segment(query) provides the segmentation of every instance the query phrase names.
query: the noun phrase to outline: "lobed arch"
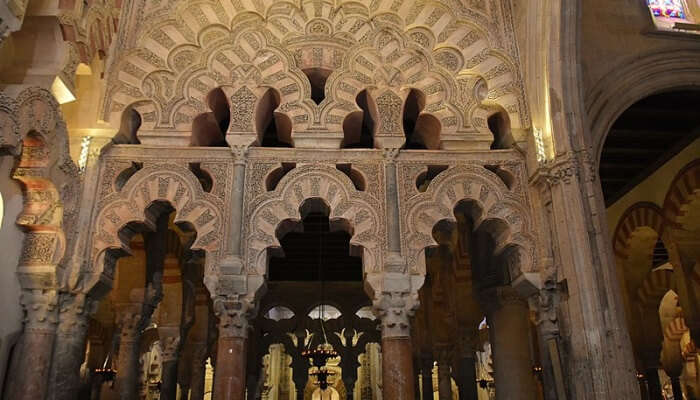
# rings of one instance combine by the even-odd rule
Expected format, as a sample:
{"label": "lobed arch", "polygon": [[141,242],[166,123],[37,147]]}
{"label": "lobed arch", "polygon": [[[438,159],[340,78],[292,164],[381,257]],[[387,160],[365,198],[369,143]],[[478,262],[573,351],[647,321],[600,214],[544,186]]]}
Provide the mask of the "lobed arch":
{"label": "lobed arch", "polygon": [[[77,234],[77,221],[79,205],[79,185],[78,170],[70,157],[67,130],[58,104],[51,93],[45,89],[34,87],[7,86],[0,94],[0,146],[0,155],[12,155],[17,161],[11,177],[20,182],[24,195],[23,209],[18,216],[16,222],[26,232],[20,264],[22,272],[18,276],[23,287],[40,287],[55,288],[63,278],[61,265],[71,260],[74,250],[72,243]],[[50,270],[42,267],[35,271],[33,266],[51,265],[59,268]]]}
{"label": "lobed arch", "polygon": [[483,228],[490,233],[495,243],[494,257],[504,256],[510,270],[511,278],[514,279],[521,274],[537,272],[537,266],[533,228],[527,202],[519,195],[512,193],[496,174],[482,167],[467,165],[448,168],[431,181],[425,191],[403,199],[403,229],[405,233],[405,249],[408,261],[413,273],[426,275],[425,248],[437,245],[432,233],[434,226],[443,220],[457,222],[453,211],[462,201],[469,201],[473,206],[471,210],[474,221],[474,230]]}
{"label": "lobed arch", "polygon": [[384,204],[367,193],[358,191],[348,176],[333,166],[319,165],[301,165],[287,173],[280,181],[275,189],[258,196],[249,203],[256,205],[247,210],[247,231],[244,236],[246,253],[245,257],[249,274],[263,275],[267,273],[268,249],[281,246],[277,238],[278,229],[283,228],[283,221],[299,221],[301,217],[300,208],[307,199],[321,199],[330,210],[329,218],[331,222],[343,222],[352,227],[350,245],[362,249],[363,268],[365,273],[380,271],[383,267],[384,227],[382,211]]}
{"label": "lobed arch", "polygon": [[[196,237],[190,246],[191,250],[201,250],[205,252],[205,276],[216,276],[220,254],[225,245],[226,223],[223,213],[224,201],[212,194],[204,191],[197,177],[187,167],[174,164],[152,164],[144,167],[133,174],[120,190],[113,191],[97,203],[91,226],[95,229],[89,244],[91,268],[84,273],[88,274],[83,283],[84,290],[99,298],[107,293],[111,288],[116,258],[129,252],[129,241],[137,225],[145,225],[147,229],[154,227],[156,218],[160,215],[159,209],[172,209],[175,213],[174,222],[179,226],[186,226],[196,232]],[[110,187],[114,182],[104,181],[100,183],[102,187]]]}
{"label": "lobed arch", "polygon": [[[272,86],[288,98],[281,102],[281,112],[287,113],[297,131],[304,132],[321,123],[335,132],[342,132],[341,124],[347,114],[358,111],[353,99],[360,91],[374,85],[371,80],[355,87],[347,100],[331,83],[346,81],[329,76],[324,100],[317,106],[311,98],[311,87],[301,69],[312,67],[321,67],[336,71],[338,76],[358,73],[351,70],[345,51],[384,51],[382,65],[398,71],[410,56],[386,47],[385,38],[388,31],[402,43],[402,48],[409,49],[428,61],[422,77],[415,74],[401,79],[427,94],[426,110],[438,119],[445,133],[457,136],[453,140],[473,135],[484,142],[490,134],[485,117],[493,105],[505,110],[516,132],[530,123],[516,62],[517,54],[505,12],[500,5],[466,8],[450,0],[403,4],[381,0],[364,5],[351,1],[335,1],[294,3],[262,1],[244,5],[204,1],[176,3],[172,9],[158,8],[144,12],[152,22],[136,32],[121,61],[109,71],[108,81],[115,91],[107,94],[103,112],[104,119],[114,119],[112,113],[137,100],[149,99],[157,102],[162,109],[162,126],[172,128],[176,119],[182,121],[193,116],[193,108],[202,103],[193,89],[183,96],[183,88],[190,86],[212,87],[240,83]],[[481,77],[487,92],[482,98],[474,98],[472,87],[465,87],[458,82],[458,76],[466,73]],[[265,57],[252,63],[251,50],[276,53],[282,63],[272,68],[256,70],[255,64],[267,64]],[[197,73],[206,78],[183,82]],[[167,96],[153,94],[160,90],[170,91]],[[236,65],[246,67],[233,74]],[[392,81],[392,72],[383,81]],[[502,19],[505,24],[493,22]]]}
{"label": "lobed arch", "polygon": [[624,60],[586,93],[585,109],[588,116],[590,133],[590,142],[595,156],[596,170],[599,169],[600,160],[605,140],[613,124],[624,111],[639,100],[660,92],[691,87],[700,87],[700,51],[691,49],[674,49],[667,51],[657,51],[635,58],[634,62]]}

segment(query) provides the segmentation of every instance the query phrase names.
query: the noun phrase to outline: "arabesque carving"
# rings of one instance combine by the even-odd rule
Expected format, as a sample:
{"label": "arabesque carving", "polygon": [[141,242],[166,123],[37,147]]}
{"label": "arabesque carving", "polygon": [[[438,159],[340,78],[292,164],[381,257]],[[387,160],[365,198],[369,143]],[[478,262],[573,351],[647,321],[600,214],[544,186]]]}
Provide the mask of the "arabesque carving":
{"label": "arabesque carving", "polygon": [[[491,137],[486,120],[496,106],[506,111],[516,135],[530,123],[517,61],[518,57],[508,6],[496,2],[482,10],[453,1],[397,4],[388,0],[373,1],[369,6],[345,0],[335,0],[316,4],[264,1],[256,3],[256,12],[252,13],[242,4],[176,1],[167,7],[138,3],[127,24],[133,28],[120,43],[114,65],[109,71],[103,113],[104,119],[115,119],[125,107],[133,104],[145,116],[144,133],[160,128],[176,129],[175,135],[186,136],[188,120],[205,110],[204,98],[210,90],[221,86],[231,94],[244,85],[254,89],[274,88],[281,96],[279,109],[294,123],[293,132],[311,132],[320,138],[342,132],[342,122],[349,113],[359,111],[354,99],[361,90],[368,89],[378,98],[387,87],[395,91],[405,88],[419,89],[426,97],[425,111],[440,121],[443,135],[465,138]],[[326,83],[324,101],[317,106],[310,98],[311,87],[301,69],[320,68],[331,71]]]}
{"label": "arabesque carving", "polygon": [[[128,244],[123,241],[125,231],[130,223],[141,223],[151,227],[156,216],[150,208],[155,204],[167,204],[175,210],[175,224],[187,223],[197,232],[196,238],[191,245],[192,250],[206,250],[206,275],[215,274],[218,259],[226,229],[226,218],[223,213],[225,200],[203,190],[195,175],[184,166],[168,163],[152,163],[137,172],[129,179],[121,190],[115,192],[111,181],[102,180],[100,185],[108,188],[103,191],[110,193],[97,204],[93,225],[95,231],[91,243],[91,258],[94,269],[88,272],[91,276],[90,281],[85,283],[87,290],[91,290],[100,282],[111,286],[113,262],[107,251],[121,249],[128,252]],[[217,177],[220,184],[226,181],[225,177]]]}
{"label": "arabesque carving", "polygon": [[[471,201],[476,207],[474,218],[474,229],[479,229],[484,222],[490,220],[498,220],[507,226],[506,232],[490,232],[495,242],[494,254],[498,255],[506,249],[517,249],[516,255],[511,255],[508,260],[519,260],[510,273],[536,272],[535,239],[527,198],[523,194],[513,193],[496,174],[478,165],[463,165],[451,167],[437,176],[429,185],[424,193],[418,193],[414,190],[403,190],[401,199],[404,246],[409,264],[415,273],[425,274],[425,260],[423,256],[425,248],[436,244],[430,233],[437,222],[444,219],[454,221],[453,209],[463,200]],[[408,181],[408,177],[403,177],[401,181]]]}
{"label": "arabesque carving", "polygon": [[362,247],[364,268],[367,272],[383,269],[384,229],[383,216],[377,212],[382,209],[379,200],[365,192],[357,191],[349,178],[335,167],[321,164],[308,164],[296,168],[283,177],[274,191],[265,193],[248,201],[249,206],[256,205],[248,210],[245,238],[246,266],[250,274],[263,275],[267,273],[267,248],[280,246],[276,233],[278,227],[283,220],[301,220],[299,209],[305,200],[315,198],[323,199],[330,208],[330,220],[343,219],[349,222],[353,230],[350,240],[351,245]]}

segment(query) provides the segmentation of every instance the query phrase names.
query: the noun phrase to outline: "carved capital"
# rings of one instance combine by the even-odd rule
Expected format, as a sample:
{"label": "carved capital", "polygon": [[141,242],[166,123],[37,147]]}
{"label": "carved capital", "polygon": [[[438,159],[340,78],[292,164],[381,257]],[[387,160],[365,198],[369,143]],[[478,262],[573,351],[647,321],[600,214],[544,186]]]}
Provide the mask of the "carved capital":
{"label": "carved capital", "polygon": [[574,179],[579,179],[585,182],[590,182],[595,181],[596,177],[595,163],[587,150],[582,150],[577,152],[570,152],[559,155],[552,162],[544,164],[536,171],[531,180],[537,183],[545,183],[551,186],[556,186],[561,183],[568,184],[572,183]]}
{"label": "carved capital", "polygon": [[83,293],[65,293],[60,296],[59,303],[59,320],[57,333],[62,336],[79,338],[87,331],[89,316],[95,312],[98,303]]}
{"label": "carved capital", "polygon": [[534,305],[536,323],[541,335],[548,336],[555,336],[559,334],[558,313],[558,307],[562,289],[562,285],[556,281],[556,275],[550,272],[544,279],[543,286],[533,298],[531,305]]}
{"label": "carved capital", "polygon": [[419,300],[417,291],[385,291],[375,298],[373,305],[373,310],[380,320],[380,324],[382,333],[382,337],[405,337],[410,336],[410,320],[419,306]]}
{"label": "carved capital", "polygon": [[249,147],[248,145],[242,145],[238,144],[231,146],[231,151],[234,157],[234,163],[238,165],[246,163],[247,159],[247,154]]}
{"label": "carved capital", "polygon": [[[161,337],[159,341],[161,349],[162,362],[168,362],[177,361],[180,348],[181,339],[179,335],[173,335],[169,336]],[[159,328],[159,335],[161,331]]]}
{"label": "carved capital", "polygon": [[503,307],[512,306],[516,306],[527,307],[528,303],[516,290],[509,286],[503,286],[499,287],[496,287],[483,290],[479,294],[481,305],[488,313],[493,312]]}
{"label": "carved capital", "polygon": [[143,324],[143,316],[142,312],[143,306],[141,303],[127,303],[123,304],[117,305],[117,317],[116,315],[117,324],[120,328],[120,339],[122,343],[132,343],[137,341],[140,336],[141,328]]}
{"label": "carved capital", "polygon": [[390,163],[391,164],[395,163],[397,157],[398,157],[400,150],[400,148],[384,148],[383,151],[383,157],[386,163]]}
{"label": "carved capital", "polygon": [[20,303],[25,311],[24,324],[25,331],[30,331],[54,334],[58,320],[58,296],[56,290],[50,290],[34,289],[32,290],[24,290],[20,296]]}
{"label": "carved capital", "polygon": [[219,337],[234,337],[247,338],[250,327],[250,320],[255,312],[255,306],[252,301],[245,299],[234,299],[221,296],[214,298],[213,304],[214,312],[219,320]]}

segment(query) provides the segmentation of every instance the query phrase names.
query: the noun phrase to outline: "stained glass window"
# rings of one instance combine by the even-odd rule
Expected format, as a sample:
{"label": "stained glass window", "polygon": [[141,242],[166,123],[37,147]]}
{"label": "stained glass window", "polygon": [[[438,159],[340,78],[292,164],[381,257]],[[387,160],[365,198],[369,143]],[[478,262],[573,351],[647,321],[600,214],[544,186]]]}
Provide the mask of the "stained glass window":
{"label": "stained glass window", "polygon": [[682,0],[647,0],[647,4],[655,17],[661,17],[682,19],[686,18],[684,7]]}

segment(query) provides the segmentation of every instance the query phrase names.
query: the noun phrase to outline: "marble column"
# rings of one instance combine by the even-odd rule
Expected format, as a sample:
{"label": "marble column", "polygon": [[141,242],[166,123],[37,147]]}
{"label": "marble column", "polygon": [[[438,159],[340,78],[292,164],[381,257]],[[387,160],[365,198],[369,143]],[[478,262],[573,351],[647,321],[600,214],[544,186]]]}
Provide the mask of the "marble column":
{"label": "marble column", "polygon": [[439,400],[452,400],[452,386],[451,375],[452,353],[452,349],[448,348],[442,348],[437,351],[438,381]]}
{"label": "marble column", "polygon": [[645,375],[647,384],[647,392],[650,400],[664,400],[662,389],[659,377],[658,368],[650,368],[645,371]]}
{"label": "marble column", "polygon": [[464,354],[457,362],[457,384],[459,391],[459,396],[460,400],[478,400],[477,378],[476,367],[476,361],[473,352],[471,356]]}
{"label": "marble column", "polygon": [[669,377],[672,385],[674,399],[683,399],[680,381],[680,377],[683,371],[683,366],[685,361],[681,351],[680,341],[680,337],[671,338],[665,337],[662,347],[661,359],[663,368],[666,373]]}
{"label": "marble column", "polygon": [[410,335],[410,320],[418,306],[417,284],[411,280],[410,276],[398,273],[384,272],[383,281],[383,291],[375,299],[373,305],[375,313],[380,318],[382,337],[382,380],[383,398],[395,400],[414,400],[412,347]]}
{"label": "marble column", "polygon": [[25,312],[24,329],[22,335],[12,358],[4,398],[16,400],[29,400],[44,399],[47,393],[52,352],[56,334],[57,316],[57,295],[54,290],[24,290],[21,295],[20,302]]}
{"label": "marble column", "polygon": [[119,343],[118,364],[116,369],[117,373],[115,382],[121,400],[130,400],[138,398],[140,344],[142,321],[142,313],[143,305],[140,303],[130,303],[117,306],[117,325],[120,329]]}
{"label": "marble column", "polygon": [[432,378],[433,364],[433,360],[432,356],[427,356],[427,355],[421,358],[422,393],[422,400],[433,400],[433,382]]}
{"label": "marble column", "polygon": [[190,400],[203,400],[205,388],[206,362],[208,352],[206,343],[192,343],[193,350],[191,371],[190,394]]}
{"label": "marble column", "polygon": [[213,400],[245,400],[247,355],[247,342],[250,314],[254,307],[249,301],[237,301],[219,297],[214,300],[214,311],[219,320],[218,328],[219,334],[217,345],[217,352],[213,390]]}
{"label": "marble column", "polygon": [[527,304],[511,287],[503,287],[490,289],[483,293],[482,304],[487,313],[487,318],[493,352],[494,368],[494,378],[496,390],[496,400],[508,400],[512,399],[527,400],[535,400],[537,391],[534,378],[530,351],[529,330],[529,309]]}
{"label": "marble column", "polygon": [[180,350],[180,344],[179,327],[158,327],[159,339],[161,350],[161,358],[162,362],[161,375],[161,383],[160,400],[176,400],[177,392],[177,380],[178,376],[177,371],[178,361],[178,357]]}
{"label": "marble column", "polygon": [[59,320],[55,345],[53,351],[53,358],[50,377],[50,390],[47,397],[48,400],[72,400],[76,398],[80,389],[80,367],[85,358],[87,338],[88,318],[95,304],[83,294],[65,294],[61,296],[59,311]]}

